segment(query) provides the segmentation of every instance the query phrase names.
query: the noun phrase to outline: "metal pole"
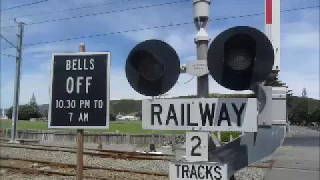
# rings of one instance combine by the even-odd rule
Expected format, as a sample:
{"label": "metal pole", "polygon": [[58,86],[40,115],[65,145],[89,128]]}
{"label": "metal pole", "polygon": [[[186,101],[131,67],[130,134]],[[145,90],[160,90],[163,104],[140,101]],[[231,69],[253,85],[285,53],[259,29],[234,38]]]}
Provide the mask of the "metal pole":
{"label": "metal pole", "polygon": [[[83,149],[84,143],[84,133],[83,129],[77,129],[77,149],[76,170],[76,179],[78,180],[82,180],[83,178]],[[82,43],[80,43],[80,52],[85,52],[85,45]]]}
{"label": "metal pole", "polygon": [[[210,5],[211,1],[209,0],[194,0],[193,3],[194,19],[194,23],[198,31],[195,38],[195,42],[197,50],[197,60],[200,61],[207,61],[208,46],[210,39],[206,31],[206,28],[208,24],[209,18]],[[197,96],[200,98],[208,98],[209,96],[209,89],[208,74],[207,74],[197,78]],[[213,133],[209,133],[214,144],[210,145],[210,149],[212,150],[221,145],[219,140],[218,139]]]}
{"label": "metal pole", "polygon": [[[210,40],[208,35],[205,29],[209,20],[209,14],[210,0],[194,0],[193,4],[194,8],[194,22],[198,32],[195,39],[195,42],[197,50],[197,60],[200,61],[207,61],[208,44]],[[209,93],[208,78],[208,74],[207,74],[197,78],[197,96],[200,97],[208,97]]]}
{"label": "metal pole", "polygon": [[19,31],[17,35],[17,47],[16,66],[16,72],[14,90],[14,98],[12,116],[12,121],[11,138],[10,143],[20,143],[17,141],[16,140],[17,127],[18,115],[19,98],[20,88],[20,78],[21,74],[20,73],[21,69],[22,53],[22,48],[23,30],[24,25],[21,21],[18,25],[19,29]]}
{"label": "metal pole", "polygon": [[[197,96],[199,97],[203,97],[207,98],[209,96],[208,75],[208,74],[201,76],[197,78]],[[207,55],[209,39],[207,40],[197,40],[197,37],[195,42],[197,50],[197,60],[201,61],[202,60],[207,60]]]}
{"label": "metal pole", "polygon": [[[149,149],[151,152],[155,152],[156,151],[155,148],[154,134],[154,130],[152,130],[152,134],[151,141],[149,148]],[[155,98],[154,95],[153,97],[152,95],[152,102]]]}

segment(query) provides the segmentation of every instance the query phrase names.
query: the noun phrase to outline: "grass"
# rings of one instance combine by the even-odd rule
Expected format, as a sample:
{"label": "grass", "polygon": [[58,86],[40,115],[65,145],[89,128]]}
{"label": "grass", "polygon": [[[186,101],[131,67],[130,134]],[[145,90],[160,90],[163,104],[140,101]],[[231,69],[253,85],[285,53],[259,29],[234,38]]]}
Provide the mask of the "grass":
{"label": "grass", "polygon": [[[18,130],[29,130],[33,129],[38,130],[44,130],[48,129],[47,126],[47,122],[34,122],[19,120],[17,126]],[[3,129],[11,129],[12,120],[0,120],[0,128]]]}
{"label": "grass", "polygon": [[[153,133],[172,134],[181,134],[185,132],[186,131],[163,131],[153,130],[155,131],[150,130],[146,130],[142,129],[142,126],[141,121],[118,121],[114,122],[110,122],[109,129],[103,130],[105,129],[88,129],[84,131],[93,132],[116,132],[118,129],[120,133],[141,134],[150,133],[155,132]],[[43,121],[27,121],[19,120],[17,125],[17,129],[20,130],[48,130],[48,123]],[[0,128],[3,129],[11,129],[11,120],[0,120]],[[64,130],[69,131],[71,130],[68,130],[64,129]]]}
{"label": "grass", "polygon": [[[102,129],[96,130],[98,129],[92,130],[86,130],[84,131],[93,132],[116,132],[116,130],[119,130],[119,133],[138,134],[149,134],[153,132],[153,133],[170,134],[181,134],[187,132],[185,131],[179,131],[167,130],[163,131],[155,130],[146,130],[142,129],[142,126],[141,121],[112,121],[114,122],[110,122],[109,129],[104,130]],[[27,121],[19,120],[17,125],[17,129],[20,130],[48,130],[48,123],[43,121]],[[223,142],[227,142],[229,140],[229,136],[232,135],[234,139],[235,138],[239,137],[239,132],[221,132],[221,138]],[[0,120],[0,129],[11,129],[11,120]],[[73,130],[68,130],[64,129],[62,130],[69,131],[75,131]],[[217,136],[217,131],[213,133]]]}

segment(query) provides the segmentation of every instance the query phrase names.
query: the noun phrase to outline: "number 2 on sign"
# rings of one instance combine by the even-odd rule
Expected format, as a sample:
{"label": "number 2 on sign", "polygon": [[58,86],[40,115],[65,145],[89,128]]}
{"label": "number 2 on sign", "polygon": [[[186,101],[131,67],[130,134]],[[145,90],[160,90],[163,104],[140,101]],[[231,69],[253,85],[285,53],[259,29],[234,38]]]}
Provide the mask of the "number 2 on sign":
{"label": "number 2 on sign", "polygon": [[194,146],[192,148],[191,152],[191,156],[201,156],[201,153],[196,153],[195,151],[199,146],[200,148],[201,142],[201,138],[198,136],[192,136],[191,141],[194,141],[196,138],[198,141],[198,143]]}
{"label": "number 2 on sign", "polygon": [[208,161],[208,133],[206,132],[187,132],[186,135],[186,160],[189,161]]}

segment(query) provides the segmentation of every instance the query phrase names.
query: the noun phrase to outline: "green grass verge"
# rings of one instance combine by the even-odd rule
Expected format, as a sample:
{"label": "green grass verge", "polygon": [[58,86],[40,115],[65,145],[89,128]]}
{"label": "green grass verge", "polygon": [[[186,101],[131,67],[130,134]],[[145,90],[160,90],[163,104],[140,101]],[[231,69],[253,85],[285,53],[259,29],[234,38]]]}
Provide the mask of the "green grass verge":
{"label": "green grass verge", "polygon": [[[109,129],[87,129],[84,131],[93,132],[116,132],[118,129],[120,133],[141,134],[150,133],[155,132],[153,133],[172,134],[181,134],[185,132],[186,131],[163,131],[153,130],[155,131],[150,130],[146,130],[142,129],[142,126],[141,121],[118,121],[114,122],[110,122],[110,124]],[[43,121],[37,121],[31,122],[33,121],[27,121],[19,120],[17,125],[17,129],[20,130],[48,130],[48,123]],[[0,120],[0,128],[3,129],[10,129],[11,127],[11,120]],[[70,131],[70,130],[63,129],[63,130]]]}
{"label": "green grass verge", "polygon": [[[110,122],[110,124],[109,129],[103,130],[104,129],[94,130],[86,130],[84,131],[93,132],[116,132],[118,129],[120,133],[139,134],[149,134],[153,132],[154,133],[169,134],[181,134],[187,132],[185,131],[173,131],[169,130],[163,131],[154,130],[154,131],[150,130],[146,130],[142,129],[142,126],[141,121],[116,121],[114,122]],[[17,125],[17,129],[20,130],[48,130],[48,123],[43,121],[27,121],[19,120]],[[229,141],[229,137],[231,134],[233,138],[235,138],[239,137],[239,132],[221,132],[221,138],[223,142],[225,142]],[[11,127],[11,120],[0,120],[0,128],[3,129],[10,129]],[[217,132],[212,132],[214,133],[216,137],[217,136]],[[73,131],[71,130],[70,130],[62,129],[68,131]]]}

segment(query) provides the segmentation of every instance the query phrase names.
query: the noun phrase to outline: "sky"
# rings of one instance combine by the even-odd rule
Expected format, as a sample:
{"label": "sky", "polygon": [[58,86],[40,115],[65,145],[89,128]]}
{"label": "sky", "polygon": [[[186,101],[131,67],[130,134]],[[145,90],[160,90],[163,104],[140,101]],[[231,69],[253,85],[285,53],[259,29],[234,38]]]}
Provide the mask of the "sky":
{"label": "sky", "polygon": [[[178,53],[181,64],[185,64],[187,60],[196,60],[196,47],[194,43],[194,38],[197,32],[194,23],[183,25],[129,32],[125,31],[193,21],[193,11],[192,0],[187,1],[175,0],[97,0],[49,0],[35,4],[18,8],[13,7],[41,1],[39,0],[1,0],[1,6],[1,35],[16,45],[17,26],[12,19],[17,16],[17,21],[26,23],[24,31],[20,94],[19,104],[28,103],[33,93],[35,94],[38,104],[49,103],[50,67],[52,53],[67,52],[79,52],[79,43],[85,43],[87,51],[111,51],[110,94],[111,100],[120,99],[144,99],[149,98],[139,94],[131,88],[126,78],[124,68],[126,59],[131,49],[140,42],[149,39],[160,39],[170,44]],[[279,74],[280,80],[286,83],[296,96],[300,96],[303,88],[306,88],[308,97],[319,99],[319,7],[308,9],[281,13],[281,70]],[[261,15],[239,18],[220,20],[213,19],[248,14],[263,13],[265,7],[264,0],[240,0],[216,0],[211,0],[210,11],[210,20],[207,31],[211,40],[221,32],[231,27],[240,25],[251,26],[264,31],[265,16]],[[1,78],[0,108],[9,108],[13,103],[14,92],[15,58],[0,55],[1,66],[0,68]],[[188,82],[193,76],[186,74],[181,74],[176,85],[167,93],[169,97],[188,95],[196,95],[196,78]],[[319,0],[281,0],[281,10],[292,9],[313,6],[319,6]],[[211,76],[209,76],[209,93],[250,93],[250,91],[231,91],[217,84]],[[11,48],[9,44],[1,38],[1,53],[16,55],[15,48]],[[68,39],[77,37],[88,37],[74,40],[53,42],[52,41]],[[61,11],[58,13],[43,13],[43,12]],[[145,8],[136,8],[142,6],[149,6]],[[92,6],[85,8],[78,8],[84,6]],[[106,34],[99,36],[91,35]],[[77,10],[66,10],[72,8]],[[90,14],[96,15],[86,16]]]}

